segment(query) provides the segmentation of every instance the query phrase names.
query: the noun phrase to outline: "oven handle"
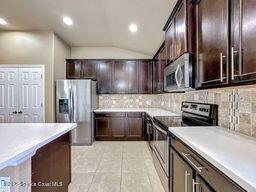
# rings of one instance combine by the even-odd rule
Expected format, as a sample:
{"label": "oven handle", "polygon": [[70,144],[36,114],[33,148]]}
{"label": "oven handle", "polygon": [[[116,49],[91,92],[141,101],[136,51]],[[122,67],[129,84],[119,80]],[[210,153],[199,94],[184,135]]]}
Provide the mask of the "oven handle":
{"label": "oven handle", "polygon": [[159,131],[166,135],[168,135],[167,132],[162,129],[153,122],[153,124],[154,128],[155,128]]}
{"label": "oven handle", "polygon": [[183,158],[187,160],[200,174],[204,168],[205,169],[206,168],[202,166],[198,166],[188,157],[192,156],[188,153],[182,153]]}
{"label": "oven handle", "polygon": [[180,87],[179,84],[178,80],[178,76],[179,64],[177,68],[176,67],[175,76],[175,80],[178,87]]}

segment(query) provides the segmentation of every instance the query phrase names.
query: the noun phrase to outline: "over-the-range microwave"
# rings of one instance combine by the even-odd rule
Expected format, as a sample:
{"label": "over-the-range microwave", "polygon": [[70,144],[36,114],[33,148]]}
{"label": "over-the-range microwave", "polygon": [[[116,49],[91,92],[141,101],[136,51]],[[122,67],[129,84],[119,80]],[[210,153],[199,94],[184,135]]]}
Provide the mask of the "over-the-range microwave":
{"label": "over-the-range microwave", "polygon": [[190,90],[193,90],[194,86],[194,82],[193,61],[193,55],[188,53],[185,53],[172,63],[164,69],[164,91],[167,92],[182,92]]}

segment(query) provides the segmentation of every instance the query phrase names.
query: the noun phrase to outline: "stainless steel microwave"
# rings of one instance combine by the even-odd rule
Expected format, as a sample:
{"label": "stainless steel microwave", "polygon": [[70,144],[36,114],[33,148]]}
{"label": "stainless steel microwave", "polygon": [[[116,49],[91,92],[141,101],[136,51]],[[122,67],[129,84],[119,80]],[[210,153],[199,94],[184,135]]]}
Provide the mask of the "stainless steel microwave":
{"label": "stainless steel microwave", "polygon": [[164,69],[164,91],[167,92],[183,92],[188,90],[192,90],[194,86],[193,67],[193,55],[188,53],[185,53],[172,63]]}

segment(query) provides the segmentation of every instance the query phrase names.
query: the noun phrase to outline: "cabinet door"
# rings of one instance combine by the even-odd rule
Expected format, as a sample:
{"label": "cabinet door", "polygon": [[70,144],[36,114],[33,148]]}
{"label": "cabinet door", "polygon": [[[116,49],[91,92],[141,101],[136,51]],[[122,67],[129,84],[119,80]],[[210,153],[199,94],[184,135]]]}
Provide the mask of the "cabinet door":
{"label": "cabinet door", "polygon": [[126,126],[127,124],[126,119],[125,117],[121,118],[123,117],[118,118],[120,117],[113,117],[109,120],[111,121],[110,123],[111,137],[113,140],[118,139],[122,139],[126,137]]}
{"label": "cabinet door", "polygon": [[172,164],[173,174],[172,178],[173,180],[172,184],[173,188],[173,192],[190,192],[194,191],[193,188],[193,171],[183,159],[173,150],[172,149],[172,154],[173,166]]}
{"label": "cabinet door", "polygon": [[169,26],[169,27],[166,32],[165,38],[166,46],[166,51],[167,63],[168,63],[173,60],[175,59],[176,52],[175,45],[175,25],[174,21],[172,21]]}
{"label": "cabinet door", "polygon": [[112,91],[112,61],[108,60],[110,61],[105,60],[107,61],[99,61],[98,64],[97,71],[98,89],[98,93],[104,94],[105,93],[111,93]]}
{"label": "cabinet door", "polygon": [[126,77],[128,74],[126,72],[126,62],[124,61],[114,61],[113,65],[113,69],[112,86],[113,93],[126,93],[128,88],[128,82],[126,81]]}
{"label": "cabinet door", "polygon": [[139,66],[138,68],[138,61],[134,60],[132,62],[132,60],[130,61],[126,61],[126,75],[125,75],[128,85],[127,93],[139,93],[139,83],[138,79],[139,75],[138,70]]}
{"label": "cabinet door", "polygon": [[152,93],[152,65],[150,61],[143,61],[143,60],[139,62],[139,93],[144,94],[148,93]]}
{"label": "cabinet door", "polygon": [[67,61],[66,66],[67,69],[66,70],[67,73],[66,74],[67,78],[70,79],[76,79],[81,78],[81,65],[82,61],[80,60],[71,60],[73,61],[69,60],[71,61]]}
{"label": "cabinet door", "polygon": [[235,82],[252,80],[256,80],[256,37],[255,33],[256,29],[256,23],[253,21],[256,16],[256,11],[255,13],[256,5],[256,0],[234,0],[232,6],[233,13],[232,18],[232,33],[231,62],[231,80],[234,80]]}
{"label": "cabinet door", "polygon": [[166,51],[165,47],[163,47],[159,54],[157,58],[157,60],[154,64],[153,72],[154,78],[154,93],[162,93],[164,89],[164,69],[166,65]]}
{"label": "cabinet door", "polygon": [[82,70],[81,77],[84,78],[91,78],[95,79],[96,78],[97,70],[96,72],[97,66],[97,61],[91,60],[84,60],[82,63]]}
{"label": "cabinet door", "polygon": [[186,22],[186,2],[183,0],[176,14],[175,19],[175,51],[176,49],[175,56],[176,58],[183,54],[183,53],[187,52],[187,39]]}
{"label": "cabinet door", "polygon": [[108,120],[108,118],[100,117],[99,118],[95,118],[95,138],[96,140],[100,140],[109,139],[110,137],[109,118]]}
{"label": "cabinet door", "polygon": [[199,1],[196,7],[197,11],[197,55],[196,53],[197,61],[197,71],[198,87],[203,87],[207,86],[224,84],[228,83],[228,41],[229,37],[228,24],[228,0],[214,0],[216,1],[208,0],[203,0]]}
{"label": "cabinet door", "polygon": [[128,117],[128,128],[127,137],[133,139],[131,138],[138,139],[143,139],[143,122],[142,118],[138,117],[136,118],[135,116],[134,118],[130,117],[129,119]]}

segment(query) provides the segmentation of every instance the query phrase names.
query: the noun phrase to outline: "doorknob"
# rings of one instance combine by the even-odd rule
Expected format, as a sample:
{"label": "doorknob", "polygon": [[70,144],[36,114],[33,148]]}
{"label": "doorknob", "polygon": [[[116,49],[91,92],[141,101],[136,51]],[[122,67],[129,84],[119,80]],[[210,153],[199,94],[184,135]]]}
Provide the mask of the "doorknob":
{"label": "doorknob", "polygon": [[24,112],[20,111],[19,110],[18,114],[22,114]]}
{"label": "doorknob", "polygon": [[17,114],[17,111],[14,111],[13,114]]}

